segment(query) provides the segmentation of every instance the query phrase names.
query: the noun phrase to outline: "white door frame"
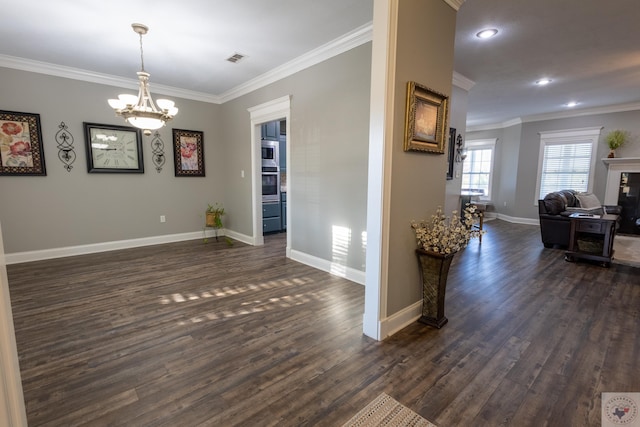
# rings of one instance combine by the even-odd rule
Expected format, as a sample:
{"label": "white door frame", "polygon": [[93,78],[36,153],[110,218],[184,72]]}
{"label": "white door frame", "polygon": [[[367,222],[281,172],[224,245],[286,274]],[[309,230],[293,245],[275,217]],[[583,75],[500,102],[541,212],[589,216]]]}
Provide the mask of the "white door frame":
{"label": "white door frame", "polygon": [[[287,169],[290,169],[291,138],[290,123],[291,112],[290,108],[291,94],[283,97],[249,108],[251,128],[251,160],[252,182],[252,201],[253,239],[254,245],[264,245],[262,219],[261,146],[261,125],[270,121],[286,119],[286,159]],[[294,202],[290,192],[287,192],[287,206],[286,210],[287,222],[287,237],[286,256],[290,258],[292,229],[291,213]],[[292,188],[291,173],[287,172],[287,187]]]}

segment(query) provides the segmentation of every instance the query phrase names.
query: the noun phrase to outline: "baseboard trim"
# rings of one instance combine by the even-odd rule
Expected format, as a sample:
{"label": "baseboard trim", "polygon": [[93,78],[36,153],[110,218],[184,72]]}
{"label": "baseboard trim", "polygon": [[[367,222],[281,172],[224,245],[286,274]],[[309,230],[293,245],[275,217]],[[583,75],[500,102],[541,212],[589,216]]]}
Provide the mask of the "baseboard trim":
{"label": "baseboard trim", "polygon": [[522,224],[529,225],[539,225],[539,218],[537,219],[526,218],[518,217],[514,217],[503,214],[498,213],[497,215],[497,219],[503,220],[512,223]]}
{"label": "baseboard trim", "polygon": [[[215,237],[215,230],[211,229],[203,231],[157,236],[92,244],[23,252],[5,254],[6,264],[13,264],[51,259],[96,253],[147,246],[191,240]],[[248,236],[228,230],[222,229],[218,231],[218,236],[226,236],[248,244],[252,244],[252,238]]]}
{"label": "baseboard trim", "polygon": [[396,333],[407,326],[417,321],[420,317],[422,313],[422,301],[419,301],[386,318],[381,320],[379,330],[380,328],[380,336],[382,340]]}
{"label": "baseboard trim", "polygon": [[296,250],[289,250],[289,258],[296,261],[310,266],[337,276],[342,277],[362,285],[365,285],[365,273],[361,271],[325,260]]}

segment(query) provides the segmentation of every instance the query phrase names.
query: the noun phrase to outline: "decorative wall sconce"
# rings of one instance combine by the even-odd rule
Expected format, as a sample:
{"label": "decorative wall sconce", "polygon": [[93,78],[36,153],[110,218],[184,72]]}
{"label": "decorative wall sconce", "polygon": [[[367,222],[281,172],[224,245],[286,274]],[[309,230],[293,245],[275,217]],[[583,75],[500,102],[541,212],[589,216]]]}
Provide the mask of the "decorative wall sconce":
{"label": "decorative wall sconce", "polygon": [[58,127],[59,129],[56,133],[55,138],[59,152],[58,153],[58,157],[64,165],[64,167],[69,173],[73,167],[72,165],[76,159],[76,155],[74,145],[74,138],[67,126],[63,121]]}
{"label": "decorative wall sconce", "polygon": [[464,145],[462,137],[461,133],[460,135],[459,133],[456,139],[456,154],[455,161],[458,163],[462,162],[467,156],[465,152],[464,151]]}

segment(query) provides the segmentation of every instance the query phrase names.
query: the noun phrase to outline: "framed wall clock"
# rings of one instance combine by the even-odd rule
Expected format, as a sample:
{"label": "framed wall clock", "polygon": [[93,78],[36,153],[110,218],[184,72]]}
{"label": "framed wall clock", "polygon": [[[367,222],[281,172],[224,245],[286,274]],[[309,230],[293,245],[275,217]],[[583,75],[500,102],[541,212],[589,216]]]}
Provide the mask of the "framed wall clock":
{"label": "framed wall clock", "polygon": [[142,145],[142,133],[140,129],[131,127],[90,123],[84,122],[85,139],[87,152],[87,164],[89,173],[144,173]]}

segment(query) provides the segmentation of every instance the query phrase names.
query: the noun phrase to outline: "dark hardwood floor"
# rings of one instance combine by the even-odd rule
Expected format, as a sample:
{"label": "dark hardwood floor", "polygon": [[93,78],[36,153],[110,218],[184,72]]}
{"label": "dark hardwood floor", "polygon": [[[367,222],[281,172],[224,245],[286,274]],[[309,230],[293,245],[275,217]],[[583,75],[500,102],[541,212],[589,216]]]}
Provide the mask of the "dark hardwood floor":
{"label": "dark hardwood floor", "polygon": [[7,266],[29,426],[339,426],[383,391],[439,426],[600,426],[600,392],[640,392],[640,269],[615,264],[609,269],[586,263],[565,263],[562,250],[543,249],[538,227],[495,221],[485,223],[487,231],[480,246],[476,240],[454,258],[448,282],[446,313],[450,322],[439,331],[416,322],[381,343],[362,335],[364,287],[284,258],[285,235],[267,236],[264,248],[237,243],[193,241]]}

